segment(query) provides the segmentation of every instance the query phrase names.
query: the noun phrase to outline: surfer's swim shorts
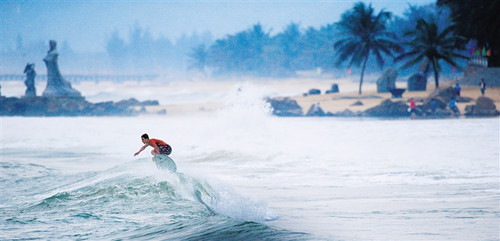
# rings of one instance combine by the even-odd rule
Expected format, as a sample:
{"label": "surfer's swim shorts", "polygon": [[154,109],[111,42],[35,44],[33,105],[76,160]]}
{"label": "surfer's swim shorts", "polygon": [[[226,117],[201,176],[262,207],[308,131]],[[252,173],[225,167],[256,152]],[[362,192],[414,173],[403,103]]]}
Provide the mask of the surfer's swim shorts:
{"label": "surfer's swim shorts", "polygon": [[165,145],[167,146],[162,145],[158,145],[158,149],[159,147],[160,154],[169,155],[171,154],[172,150],[173,149],[169,146],[171,145]]}

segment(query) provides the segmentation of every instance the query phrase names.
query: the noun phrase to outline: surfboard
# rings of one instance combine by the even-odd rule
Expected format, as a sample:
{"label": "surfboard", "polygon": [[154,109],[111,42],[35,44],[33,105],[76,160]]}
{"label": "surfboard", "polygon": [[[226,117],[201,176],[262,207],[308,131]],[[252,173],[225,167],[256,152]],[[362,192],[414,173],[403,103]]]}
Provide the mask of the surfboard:
{"label": "surfboard", "polygon": [[169,156],[161,154],[157,154],[153,157],[153,161],[155,162],[158,169],[167,169],[171,171],[172,172],[176,172],[177,166],[176,168],[176,164]]}

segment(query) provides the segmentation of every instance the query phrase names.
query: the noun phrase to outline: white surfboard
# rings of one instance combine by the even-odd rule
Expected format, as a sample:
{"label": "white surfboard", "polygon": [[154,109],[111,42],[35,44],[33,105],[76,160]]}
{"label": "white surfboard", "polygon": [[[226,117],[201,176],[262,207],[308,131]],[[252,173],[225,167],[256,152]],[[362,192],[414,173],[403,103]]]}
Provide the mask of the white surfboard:
{"label": "white surfboard", "polygon": [[176,164],[169,156],[161,154],[157,154],[153,157],[153,161],[155,162],[158,169],[167,169],[171,171],[172,172],[176,172],[177,166],[176,168]]}

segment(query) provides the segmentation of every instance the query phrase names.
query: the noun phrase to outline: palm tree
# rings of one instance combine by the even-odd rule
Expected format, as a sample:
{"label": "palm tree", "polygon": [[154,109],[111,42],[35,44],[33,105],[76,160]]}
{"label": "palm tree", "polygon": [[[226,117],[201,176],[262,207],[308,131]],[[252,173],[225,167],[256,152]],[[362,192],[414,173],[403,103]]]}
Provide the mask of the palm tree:
{"label": "palm tree", "polygon": [[443,31],[439,32],[438,26],[434,20],[428,22],[423,19],[418,19],[416,28],[413,30],[407,31],[404,36],[412,37],[410,41],[403,43],[410,48],[410,51],[404,53],[397,57],[395,61],[398,61],[409,58],[409,59],[401,68],[407,68],[420,63],[425,73],[428,73],[432,67],[434,73],[436,89],[439,87],[439,72],[441,71],[441,67],[439,61],[443,60],[449,64],[458,67],[457,63],[454,60],[454,58],[467,58],[467,57],[453,51],[457,50],[457,40],[461,38],[460,36],[456,36],[453,31],[454,27],[451,25],[446,27]]}
{"label": "palm tree", "polygon": [[447,5],[452,11],[451,17],[453,22],[457,23],[455,26],[458,34],[464,36],[466,41],[462,41],[461,43],[464,47],[471,38],[477,40],[477,47],[482,48],[491,49],[491,56],[488,57],[488,63],[490,67],[500,67],[500,18],[498,13],[500,12],[500,1],[496,0],[484,0],[480,1],[462,0],[438,0],[436,5]]}
{"label": "palm tree", "polygon": [[363,2],[359,2],[354,5],[353,9],[342,14],[341,20],[335,24],[341,32],[341,39],[335,42],[334,47],[336,51],[337,59],[336,64],[339,65],[350,57],[349,67],[354,64],[358,67],[362,64],[359,89],[359,93],[361,96],[363,79],[366,66],[371,52],[375,55],[379,67],[384,66],[384,60],[382,53],[394,57],[390,51],[399,51],[400,47],[394,40],[396,39],[395,35],[387,30],[387,23],[393,15],[389,12],[382,10],[376,15],[374,15],[374,10],[371,5],[365,6]]}

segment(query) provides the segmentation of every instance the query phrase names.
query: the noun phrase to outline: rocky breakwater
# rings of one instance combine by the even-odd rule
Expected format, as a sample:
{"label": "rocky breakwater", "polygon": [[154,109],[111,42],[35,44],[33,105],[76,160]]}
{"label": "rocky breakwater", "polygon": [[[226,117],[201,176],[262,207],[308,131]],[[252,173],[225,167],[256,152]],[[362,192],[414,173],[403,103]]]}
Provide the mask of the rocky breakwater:
{"label": "rocky breakwater", "polygon": [[0,115],[3,116],[124,116],[137,115],[145,112],[144,108],[137,110],[137,106],[142,107],[150,105],[158,105],[158,101],[146,101],[142,102],[132,99],[115,102],[111,101],[107,102],[91,103],[87,101],[82,97],[49,97],[41,96],[16,98],[16,97],[2,97],[0,99]]}

